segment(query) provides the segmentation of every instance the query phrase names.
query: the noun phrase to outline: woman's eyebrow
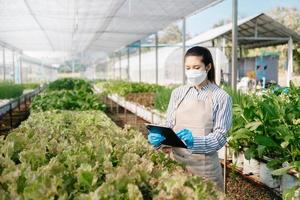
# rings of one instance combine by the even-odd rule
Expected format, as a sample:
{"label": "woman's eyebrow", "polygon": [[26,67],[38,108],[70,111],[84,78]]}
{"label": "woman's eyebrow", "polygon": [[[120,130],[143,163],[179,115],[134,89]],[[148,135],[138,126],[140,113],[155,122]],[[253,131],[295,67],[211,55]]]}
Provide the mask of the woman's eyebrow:
{"label": "woman's eyebrow", "polygon": [[194,67],[198,66],[201,67],[201,65],[191,65]]}
{"label": "woman's eyebrow", "polygon": [[186,65],[186,67],[201,67],[201,65]]}

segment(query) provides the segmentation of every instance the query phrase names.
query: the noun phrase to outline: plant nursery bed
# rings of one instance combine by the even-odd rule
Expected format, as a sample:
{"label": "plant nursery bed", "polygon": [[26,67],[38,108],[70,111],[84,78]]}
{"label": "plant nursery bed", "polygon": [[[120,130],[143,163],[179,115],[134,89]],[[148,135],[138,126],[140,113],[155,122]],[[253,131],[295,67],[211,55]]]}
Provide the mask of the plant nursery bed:
{"label": "plant nursery bed", "polygon": [[131,93],[127,95],[126,94],[125,98],[127,101],[131,101],[132,102],[137,103],[151,109],[154,108],[154,100],[155,94],[153,93]]}
{"label": "plant nursery bed", "polygon": [[[265,186],[258,181],[258,177],[251,175],[247,176],[242,174],[242,169],[236,169],[233,173],[230,165],[228,165],[227,177],[227,195],[228,199],[237,200],[279,200],[282,198],[275,192]],[[133,127],[140,131],[146,138],[147,132],[143,123],[147,123],[147,121],[137,116],[133,113],[119,105],[114,101],[109,98],[106,98],[105,102],[107,105],[108,109],[106,113],[118,126],[123,127],[126,125]],[[163,152],[168,153],[168,150]]]}

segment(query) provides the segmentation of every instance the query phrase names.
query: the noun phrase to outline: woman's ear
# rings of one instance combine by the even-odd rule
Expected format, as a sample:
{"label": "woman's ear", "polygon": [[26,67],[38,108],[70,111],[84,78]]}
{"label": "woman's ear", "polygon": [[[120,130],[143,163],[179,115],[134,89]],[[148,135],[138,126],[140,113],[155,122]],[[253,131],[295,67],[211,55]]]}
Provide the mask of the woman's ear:
{"label": "woman's ear", "polygon": [[211,63],[210,63],[206,66],[206,70],[208,73],[211,68]]}

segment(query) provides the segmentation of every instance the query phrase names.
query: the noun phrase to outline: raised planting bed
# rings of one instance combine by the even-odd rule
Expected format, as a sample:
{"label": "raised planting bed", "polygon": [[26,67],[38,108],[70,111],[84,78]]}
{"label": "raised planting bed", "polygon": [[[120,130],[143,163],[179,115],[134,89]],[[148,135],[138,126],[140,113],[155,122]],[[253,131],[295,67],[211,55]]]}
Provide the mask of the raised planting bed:
{"label": "raised planting bed", "polygon": [[37,95],[43,90],[45,89],[45,86],[41,87],[36,88],[38,89],[32,90],[22,95],[21,96],[11,100],[7,100],[4,104],[0,105],[0,135],[2,134],[6,134],[9,130],[16,127],[24,120],[28,117],[29,113],[29,108],[33,98]]}
{"label": "raised planting bed", "polygon": [[0,199],[127,199],[131,200],[140,199],[205,199],[212,200],[225,198],[222,194],[215,190],[213,184],[186,173],[182,167],[170,159],[163,153],[156,151],[147,143],[142,134],[131,129],[122,129],[117,126],[101,111],[61,111],[34,112],[30,116],[21,126],[12,131],[6,138],[0,136]]}
{"label": "raised planting bed", "polygon": [[[255,176],[251,175],[244,175],[242,168],[240,169],[235,168],[228,160],[227,169],[226,171],[227,173],[226,185],[227,189],[226,198],[236,200],[236,199],[247,200],[259,199],[264,200],[276,200],[281,198],[279,193],[269,188],[265,185],[260,182]],[[119,105],[107,98],[107,101],[104,102],[109,105],[106,112],[109,117],[119,126],[124,127],[129,126],[137,130],[143,134],[146,139],[147,135],[147,130],[145,129],[145,125],[146,121],[142,119],[133,113],[125,109]],[[168,154],[168,149],[163,149],[164,152]],[[224,162],[221,160],[222,164]],[[244,159],[244,156],[241,157]]]}
{"label": "raised planting bed", "polygon": [[[116,94],[112,94],[107,97],[108,98],[115,103],[121,107],[133,113],[139,117],[150,123],[160,124],[164,124],[165,120],[165,114],[159,112],[149,108],[147,108],[139,104],[128,101],[123,97],[120,96]],[[264,166],[265,162],[253,159],[253,158],[249,161],[245,158],[243,154],[238,156],[238,160],[236,157],[237,156],[232,154],[228,151],[227,157],[233,159],[233,163],[237,162],[237,164],[239,168],[242,172],[243,174],[250,175],[255,181],[260,183],[263,184],[267,185],[269,184],[264,181],[266,181],[266,175],[261,173],[264,173],[265,170],[262,169],[262,172],[261,171],[260,165],[262,164]],[[281,186],[272,186],[270,182],[270,188],[274,188],[277,192],[283,191],[279,189],[283,187]],[[220,151],[219,156],[220,158],[224,159],[224,152]],[[279,177],[279,181],[283,178]],[[254,164],[257,167],[253,167]],[[100,89],[99,92],[101,91]]]}

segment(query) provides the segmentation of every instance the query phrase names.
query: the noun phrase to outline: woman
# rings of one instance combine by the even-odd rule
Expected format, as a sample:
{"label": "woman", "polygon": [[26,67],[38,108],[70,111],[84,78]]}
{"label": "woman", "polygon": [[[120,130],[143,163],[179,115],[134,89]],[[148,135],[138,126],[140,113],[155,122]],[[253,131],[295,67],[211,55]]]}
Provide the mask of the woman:
{"label": "woman", "polygon": [[[232,113],[232,102],[229,95],[215,84],[215,71],[212,56],[210,52],[207,48],[197,46],[188,50],[185,55],[185,73],[187,77],[188,84],[177,88],[172,92],[168,108],[167,115],[166,125],[174,130],[180,139],[184,141],[187,145],[188,149],[172,147],[171,157],[181,163],[185,164],[187,169],[194,174],[201,176],[216,183],[219,189],[223,189],[223,179],[221,167],[218,156],[217,151],[225,145],[226,141],[226,135],[231,125]],[[153,146],[158,147],[165,138],[160,133],[150,132],[148,136],[148,140]]]}

